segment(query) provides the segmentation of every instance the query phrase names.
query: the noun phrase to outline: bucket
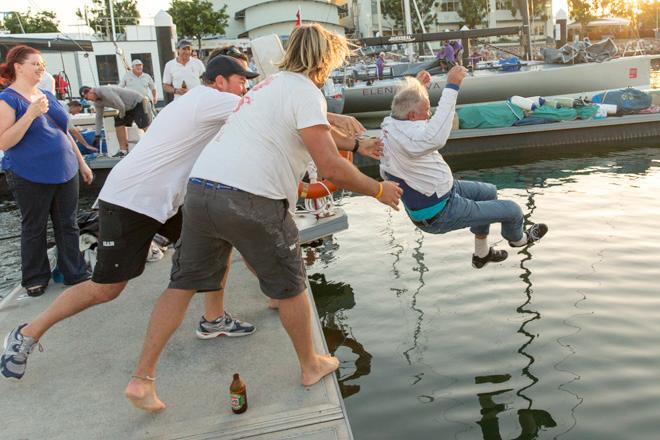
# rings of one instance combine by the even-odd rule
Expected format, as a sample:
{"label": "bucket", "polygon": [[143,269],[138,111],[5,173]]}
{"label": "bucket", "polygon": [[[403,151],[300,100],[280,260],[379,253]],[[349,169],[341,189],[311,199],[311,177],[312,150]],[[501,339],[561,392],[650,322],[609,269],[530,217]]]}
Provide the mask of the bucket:
{"label": "bucket", "polygon": [[615,115],[617,112],[617,105],[613,104],[597,104],[600,108],[606,111],[608,115]]}
{"label": "bucket", "polygon": [[530,99],[524,97],[518,96],[513,96],[509,98],[509,101],[513,104],[525,110],[532,111],[536,109],[537,105]]}

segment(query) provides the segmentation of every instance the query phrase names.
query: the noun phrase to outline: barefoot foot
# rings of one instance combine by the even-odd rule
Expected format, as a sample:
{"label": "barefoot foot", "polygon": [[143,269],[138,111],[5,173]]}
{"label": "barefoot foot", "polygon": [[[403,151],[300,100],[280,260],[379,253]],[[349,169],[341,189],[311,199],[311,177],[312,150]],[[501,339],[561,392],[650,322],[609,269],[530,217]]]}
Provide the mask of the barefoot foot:
{"label": "barefoot foot", "polygon": [[269,299],[268,306],[269,309],[278,310],[279,308],[279,300],[275,299]]}
{"label": "barefoot foot", "polygon": [[308,367],[303,367],[302,369],[301,382],[303,386],[310,386],[320,381],[322,378],[338,369],[339,365],[339,360],[335,357],[328,355],[317,355],[314,363]]}
{"label": "barefoot foot", "polygon": [[165,409],[166,405],[157,397],[155,387],[155,382],[138,378],[132,378],[125,390],[125,395],[135,407],[150,412],[159,412]]}

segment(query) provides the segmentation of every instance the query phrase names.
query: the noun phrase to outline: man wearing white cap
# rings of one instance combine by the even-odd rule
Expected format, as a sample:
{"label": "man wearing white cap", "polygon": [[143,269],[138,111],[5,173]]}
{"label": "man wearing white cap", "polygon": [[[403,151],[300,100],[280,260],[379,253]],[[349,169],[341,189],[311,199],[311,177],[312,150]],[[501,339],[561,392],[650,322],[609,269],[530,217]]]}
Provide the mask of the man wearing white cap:
{"label": "man wearing white cap", "polygon": [[136,91],[151,99],[154,104],[157,102],[157,92],[153,78],[147,73],[143,73],[143,62],[136,58],[132,63],[132,69],[128,71],[122,80],[119,84],[120,87],[128,88]]}
{"label": "man wearing white cap", "polygon": [[178,42],[177,47],[177,57],[167,62],[164,68],[163,77],[163,88],[165,92],[173,94],[175,100],[194,87],[201,85],[201,76],[205,70],[204,64],[197,58],[192,58],[192,45],[190,41],[183,39]]}

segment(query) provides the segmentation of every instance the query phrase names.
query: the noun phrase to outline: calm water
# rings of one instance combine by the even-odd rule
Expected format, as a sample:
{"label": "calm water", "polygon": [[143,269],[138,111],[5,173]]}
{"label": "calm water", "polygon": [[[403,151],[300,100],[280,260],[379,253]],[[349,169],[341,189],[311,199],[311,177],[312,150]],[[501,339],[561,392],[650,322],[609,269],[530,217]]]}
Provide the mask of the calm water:
{"label": "calm water", "polygon": [[[532,221],[547,221],[551,231],[540,244],[510,255],[506,262],[475,271],[470,264],[473,238],[467,230],[434,236],[416,230],[401,212],[392,212],[368,197],[355,197],[345,204],[351,226],[322,247],[308,251],[308,271],[330,349],[341,359],[340,381],[355,439],[617,439],[654,439],[660,437],[660,287],[660,242],[657,238],[660,213],[660,149],[644,149],[586,158],[541,161],[531,164],[459,173],[460,178],[485,180],[497,184],[501,196],[519,202]],[[500,241],[499,228],[492,229],[491,241]]]}
{"label": "calm water", "polygon": [[[520,202],[531,221],[547,221],[551,230],[540,244],[519,252],[511,251],[508,261],[476,271],[470,266],[473,238],[467,230],[434,236],[416,230],[402,212],[393,212],[367,197],[344,199],[351,227],[319,247],[307,250],[308,271],[329,347],[341,360],[340,381],[355,439],[612,439],[654,439],[660,437],[660,362],[657,351],[660,346],[660,296],[657,281],[660,270],[660,242],[657,238],[660,213],[660,149],[637,149],[600,156],[540,161],[528,164],[456,173],[459,178],[484,180],[498,185],[501,197]],[[11,285],[17,278],[18,240],[0,240],[0,275]],[[0,204],[1,237],[19,233],[18,215],[11,200]],[[500,241],[499,227],[493,227],[491,241]]]}

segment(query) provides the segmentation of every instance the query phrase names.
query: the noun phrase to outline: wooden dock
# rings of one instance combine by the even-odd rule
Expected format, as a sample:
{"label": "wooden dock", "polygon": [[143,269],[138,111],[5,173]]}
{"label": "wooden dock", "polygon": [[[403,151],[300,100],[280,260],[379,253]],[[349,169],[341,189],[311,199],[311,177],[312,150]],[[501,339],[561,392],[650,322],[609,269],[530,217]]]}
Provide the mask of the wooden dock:
{"label": "wooden dock", "polygon": [[[44,352],[34,351],[30,357],[26,374],[21,381],[0,378],[0,411],[3,420],[2,439],[269,439],[353,439],[336,377],[331,375],[312,387],[301,387],[298,362],[292,345],[281,323],[277,312],[267,308],[267,298],[260,292],[258,282],[246,268],[239,256],[235,253],[225,297],[226,310],[258,327],[253,335],[240,338],[197,339],[194,330],[203,312],[202,295],[194,298],[183,324],[172,338],[160,361],[157,384],[159,395],[169,406],[162,414],[149,414],[136,409],[122,396],[137,361],[153,305],[168,283],[171,250],[163,260],[148,264],[144,274],[131,282],[119,298],[113,302],[95,307],[55,326],[42,340]],[[46,308],[63,289],[60,284],[51,285],[46,294],[38,298],[18,298],[0,310],[0,332],[4,335],[18,324],[27,321]],[[231,412],[228,389],[234,372],[239,372],[247,384],[249,410],[237,416]],[[319,351],[328,352],[312,298],[313,333]],[[346,224],[345,217],[338,222]]]}

